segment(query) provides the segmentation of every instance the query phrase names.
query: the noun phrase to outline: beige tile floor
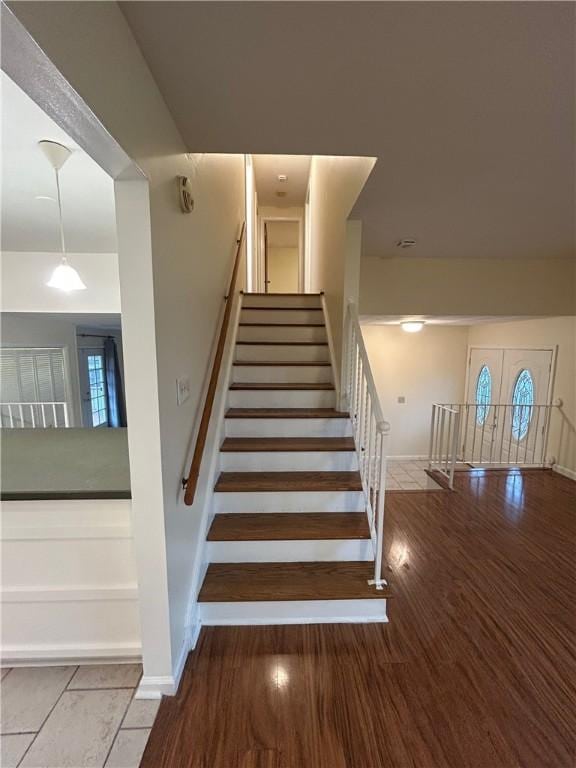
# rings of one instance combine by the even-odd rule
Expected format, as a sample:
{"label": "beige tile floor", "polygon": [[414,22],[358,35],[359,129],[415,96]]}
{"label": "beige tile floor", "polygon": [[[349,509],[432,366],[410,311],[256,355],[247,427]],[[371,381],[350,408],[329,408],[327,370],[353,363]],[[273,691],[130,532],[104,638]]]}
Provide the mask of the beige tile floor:
{"label": "beige tile floor", "polygon": [[0,765],[4,768],[138,768],[160,701],[133,699],[142,670],[140,665],[125,664],[121,665],[71,666],[2,669],[0,688]]}
{"label": "beige tile floor", "polygon": [[386,486],[386,491],[405,491],[442,490],[441,486],[428,476],[425,471],[428,466],[428,462],[423,460],[412,460],[410,461],[389,459],[387,463]]}

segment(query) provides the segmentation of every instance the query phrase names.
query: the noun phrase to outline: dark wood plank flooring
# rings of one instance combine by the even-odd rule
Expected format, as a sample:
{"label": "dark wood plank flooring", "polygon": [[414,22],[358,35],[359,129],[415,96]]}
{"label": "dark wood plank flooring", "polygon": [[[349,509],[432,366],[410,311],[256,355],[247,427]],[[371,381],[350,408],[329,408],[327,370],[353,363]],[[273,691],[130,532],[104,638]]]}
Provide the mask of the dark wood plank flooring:
{"label": "dark wood plank flooring", "polygon": [[457,473],[455,493],[389,494],[386,519],[387,560],[394,596],[389,603],[389,624],[203,628],[196,650],[189,656],[178,695],[163,700],[143,758],[142,768],[507,768],[574,768],[576,724],[575,598],[576,484],[549,471],[518,473]]}
{"label": "dark wood plank flooring", "polygon": [[349,539],[366,539],[370,536],[366,515],[362,513],[324,512],[320,513],[239,513],[217,514],[212,522],[207,539],[211,541],[257,541],[280,540],[326,540]]}

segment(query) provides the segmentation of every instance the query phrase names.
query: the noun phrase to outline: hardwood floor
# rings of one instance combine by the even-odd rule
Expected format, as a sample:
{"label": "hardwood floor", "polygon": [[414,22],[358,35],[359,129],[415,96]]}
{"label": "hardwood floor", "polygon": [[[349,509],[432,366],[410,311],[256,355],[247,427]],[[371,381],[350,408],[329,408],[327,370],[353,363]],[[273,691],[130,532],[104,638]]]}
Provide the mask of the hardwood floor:
{"label": "hardwood floor", "polygon": [[389,624],[206,628],[202,632],[196,650],[189,656],[178,695],[163,701],[143,759],[142,768],[505,768],[574,768],[576,723],[575,577],[576,483],[548,471],[497,473],[478,471],[457,474],[455,493],[388,494],[386,525],[387,559],[393,596],[389,603]]}

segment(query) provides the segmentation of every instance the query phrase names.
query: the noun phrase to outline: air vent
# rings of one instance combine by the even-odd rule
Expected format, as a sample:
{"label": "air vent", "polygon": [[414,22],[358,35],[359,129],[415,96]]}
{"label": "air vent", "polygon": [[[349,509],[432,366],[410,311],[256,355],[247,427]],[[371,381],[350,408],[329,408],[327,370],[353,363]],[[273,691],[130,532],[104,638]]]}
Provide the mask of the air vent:
{"label": "air vent", "polygon": [[276,196],[280,198],[284,197],[286,196],[286,192],[284,191],[276,191]]}

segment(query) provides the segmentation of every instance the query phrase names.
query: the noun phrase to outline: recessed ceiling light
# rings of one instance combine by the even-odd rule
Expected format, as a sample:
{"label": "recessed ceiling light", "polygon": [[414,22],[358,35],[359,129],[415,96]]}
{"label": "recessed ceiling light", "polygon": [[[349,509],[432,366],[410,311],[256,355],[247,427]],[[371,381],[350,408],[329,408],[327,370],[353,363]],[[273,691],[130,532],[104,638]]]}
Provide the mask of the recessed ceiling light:
{"label": "recessed ceiling light", "polygon": [[416,240],[412,238],[404,238],[400,240],[399,240],[396,245],[401,248],[407,248],[414,247],[416,244]]}
{"label": "recessed ceiling light", "polygon": [[277,178],[278,178],[278,181],[283,183],[287,182],[288,179],[287,175],[283,174],[279,174]]}
{"label": "recessed ceiling light", "polygon": [[423,328],[425,324],[424,321],[403,321],[400,325],[405,332],[412,333],[420,332]]}

